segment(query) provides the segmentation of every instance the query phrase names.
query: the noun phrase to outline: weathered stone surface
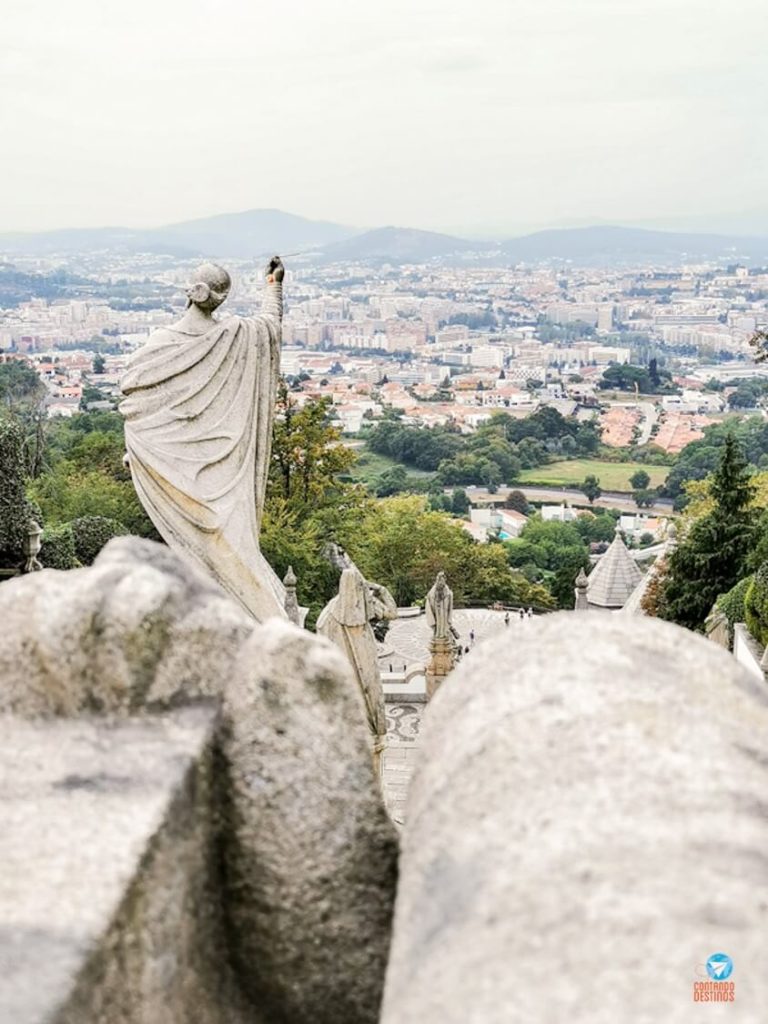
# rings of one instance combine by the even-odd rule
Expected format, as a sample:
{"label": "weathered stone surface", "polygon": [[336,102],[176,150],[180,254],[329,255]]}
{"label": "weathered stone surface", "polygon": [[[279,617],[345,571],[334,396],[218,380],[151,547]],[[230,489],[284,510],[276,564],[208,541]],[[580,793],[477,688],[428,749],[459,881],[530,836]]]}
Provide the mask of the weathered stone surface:
{"label": "weathered stone surface", "polygon": [[163,545],[130,537],[111,540],[90,568],[65,572],[47,570],[8,581],[0,587],[0,620],[4,626],[0,642],[0,710],[30,716],[45,714],[74,715],[83,711],[129,713],[144,708],[158,708],[221,693],[240,645],[253,628],[253,620],[230,600],[218,586],[193,569]]}
{"label": "weathered stone surface", "polygon": [[278,619],[256,629],[243,649],[225,699],[223,745],[228,781],[229,805],[225,812],[226,860],[230,930],[239,973],[255,1004],[264,1008],[270,1020],[282,1024],[372,1024],[377,1021],[388,948],[396,878],[397,839],[380,797],[369,756],[364,708],[342,654],[331,644]]}
{"label": "weathered stone surface", "polygon": [[213,819],[212,740],[216,711],[200,707],[134,720],[83,718],[72,721],[27,722],[8,716],[0,717],[0,799],[2,806],[0,845],[0,1020],[9,1024],[159,1024],[260,1024],[253,1014],[246,1015],[226,958]]}
{"label": "weathered stone surface", "polygon": [[749,679],[726,652],[703,639],[660,621],[621,616],[585,616],[566,613],[532,621],[524,634],[499,635],[474,651],[444,684],[426,712],[419,765],[408,799],[394,933],[382,1018],[383,1024],[487,1024],[584,1022],[590,1024],[689,1024],[703,1013],[693,1002],[693,982],[705,979],[704,962],[715,951],[733,957],[736,1003],[705,1006],[707,1019],[756,1024],[765,1020],[768,992],[765,952],[768,941],[768,711],[764,689]]}

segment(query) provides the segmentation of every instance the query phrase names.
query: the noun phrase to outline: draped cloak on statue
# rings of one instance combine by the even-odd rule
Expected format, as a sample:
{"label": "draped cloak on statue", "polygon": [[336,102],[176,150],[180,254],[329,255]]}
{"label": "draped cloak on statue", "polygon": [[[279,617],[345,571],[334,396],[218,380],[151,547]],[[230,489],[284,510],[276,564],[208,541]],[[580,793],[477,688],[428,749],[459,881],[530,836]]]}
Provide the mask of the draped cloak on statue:
{"label": "draped cloak on statue", "polygon": [[453,593],[445,582],[445,578],[442,572],[426,596],[426,624],[432,628],[434,640],[451,640],[458,635],[452,624],[453,600]]}
{"label": "draped cloak on statue", "polygon": [[220,583],[258,622],[276,615],[284,618],[284,588],[260,551],[258,539],[267,483],[280,356],[280,323],[274,316],[232,317],[217,321],[203,334],[188,334],[169,327],[155,331],[146,345],[133,354],[120,386],[125,397],[119,408],[125,419],[125,438],[135,490],[155,527],[167,543]]}
{"label": "draped cloak on statue", "polygon": [[338,595],[327,604],[317,620],[317,632],[329,639],[341,649],[350,663],[364,701],[368,727],[372,738],[374,761],[378,769],[379,757],[385,745],[387,724],[383,692],[378,662],[378,650],[374,633],[370,623],[373,611],[367,582],[355,566],[344,570],[341,575]]}

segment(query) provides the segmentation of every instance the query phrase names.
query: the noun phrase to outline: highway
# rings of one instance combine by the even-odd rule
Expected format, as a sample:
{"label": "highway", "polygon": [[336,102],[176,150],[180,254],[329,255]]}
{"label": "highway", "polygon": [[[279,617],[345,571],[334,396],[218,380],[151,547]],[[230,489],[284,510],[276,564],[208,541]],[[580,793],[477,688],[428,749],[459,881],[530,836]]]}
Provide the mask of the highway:
{"label": "highway", "polygon": [[[554,504],[567,503],[576,506],[588,508],[614,508],[623,512],[636,514],[640,512],[647,514],[669,516],[673,510],[673,503],[671,499],[659,499],[649,508],[639,509],[629,494],[616,492],[604,492],[592,507],[583,493],[578,489],[521,485],[512,487],[501,486],[496,493],[491,494],[485,488],[470,486],[464,488],[471,501],[476,504],[491,503],[502,504],[510,490],[520,490],[528,500]],[[453,488],[446,488],[446,493],[452,493]]]}

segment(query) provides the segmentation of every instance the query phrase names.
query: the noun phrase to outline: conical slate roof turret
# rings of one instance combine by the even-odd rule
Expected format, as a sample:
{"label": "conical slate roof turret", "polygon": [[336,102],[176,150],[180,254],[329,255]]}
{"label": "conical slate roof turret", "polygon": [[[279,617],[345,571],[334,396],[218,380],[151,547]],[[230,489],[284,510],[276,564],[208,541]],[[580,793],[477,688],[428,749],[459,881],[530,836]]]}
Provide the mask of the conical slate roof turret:
{"label": "conical slate roof turret", "polygon": [[615,538],[588,578],[587,589],[587,598],[589,606],[611,609],[621,609],[642,578],[642,573],[628,552],[617,525]]}

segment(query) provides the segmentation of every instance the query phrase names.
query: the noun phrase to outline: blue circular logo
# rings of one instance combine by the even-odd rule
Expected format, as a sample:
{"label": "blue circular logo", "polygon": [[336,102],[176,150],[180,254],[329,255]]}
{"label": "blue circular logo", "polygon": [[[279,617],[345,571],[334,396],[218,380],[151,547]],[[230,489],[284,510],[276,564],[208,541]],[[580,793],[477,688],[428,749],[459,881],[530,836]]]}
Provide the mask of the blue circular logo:
{"label": "blue circular logo", "polygon": [[723,981],[730,977],[733,970],[733,961],[729,956],[723,953],[714,953],[706,960],[706,969],[710,978],[716,981]]}

